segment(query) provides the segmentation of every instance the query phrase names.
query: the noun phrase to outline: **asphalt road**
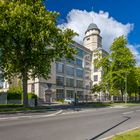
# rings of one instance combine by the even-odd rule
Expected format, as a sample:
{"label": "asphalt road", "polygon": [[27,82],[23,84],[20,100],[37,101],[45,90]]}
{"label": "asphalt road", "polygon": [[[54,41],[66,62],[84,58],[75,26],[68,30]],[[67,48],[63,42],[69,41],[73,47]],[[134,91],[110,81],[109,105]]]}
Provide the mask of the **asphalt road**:
{"label": "asphalt road", "polygon": [[47,115],[43,114],[39,115],[35,115],[17,116],[12,117],[14,118],[7,117],[7,119],[4,119],[0,118],[0,140],[93,140],[97,140],[125,130],[140,126],[140,107],[131,107],[123,108],[120,107],[116,108],[112,108],[98,109],[79,111],[75,111],[61,112],[51,115]]}

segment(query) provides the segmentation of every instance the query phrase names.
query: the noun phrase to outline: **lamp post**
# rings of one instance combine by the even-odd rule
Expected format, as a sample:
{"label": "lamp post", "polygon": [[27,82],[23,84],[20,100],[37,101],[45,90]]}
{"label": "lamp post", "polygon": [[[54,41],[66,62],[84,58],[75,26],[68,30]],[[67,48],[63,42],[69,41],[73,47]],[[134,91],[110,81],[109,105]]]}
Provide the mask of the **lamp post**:
{"label": "lamp post", "polygon": [[128,73],[126,71],[125,76],[125,103],[127,103],[127,75]]}

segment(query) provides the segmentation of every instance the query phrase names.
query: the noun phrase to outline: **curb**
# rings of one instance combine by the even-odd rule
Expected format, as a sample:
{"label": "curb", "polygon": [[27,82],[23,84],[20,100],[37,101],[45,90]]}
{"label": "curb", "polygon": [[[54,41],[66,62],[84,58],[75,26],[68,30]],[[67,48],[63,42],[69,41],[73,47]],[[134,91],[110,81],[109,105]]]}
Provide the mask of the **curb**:
{"label": "curb", "polygon": [[24,113],[35,113],[44,112],[53,111],[57,111],[57,109],[48,109],[50,110],[46,109],[42,109],[44,110],[28,110],[22,111],[8,112],[0,112],[0,115],[7,114],[11,114]]}
{"label": "curb", "polygon": [[30,117],[31,118],[43,118],[55,116],[61,113],[63,110],[59,110],[59,111],[52,114],[44,115],[38,115]]}
{"label": "curb", "polygon": [[124,132],[120,132],[110,136],[100,139],[101,140],[107,140],[113,138],[114,136],[123,134],[128,132],[131,131],[135,130],[140,128],[140,126],[137,126],[137,127],[123,131]]}
{"label": "curb", "polygon": [[13,120],[23,118],[27,118],[31,119],[32,117],[32,119],[45,118],[55,116],[58,114],[59,114],[64,110],[59,110],[59,111],[52,114],[44,115],[35,115],[31,116],[33,115],[27,116],[16,116],[10,117],[0,118],[0,120]]}

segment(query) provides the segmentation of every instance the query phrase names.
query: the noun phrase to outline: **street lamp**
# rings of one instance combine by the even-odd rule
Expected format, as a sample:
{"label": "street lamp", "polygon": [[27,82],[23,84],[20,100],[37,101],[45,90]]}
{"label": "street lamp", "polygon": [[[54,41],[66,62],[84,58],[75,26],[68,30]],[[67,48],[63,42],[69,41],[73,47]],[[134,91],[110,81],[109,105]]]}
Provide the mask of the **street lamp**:
{"label": "street lamp", "polygon": [[127,77],[128,73],[126,71],[125,76],[125,103],[127,103]]}

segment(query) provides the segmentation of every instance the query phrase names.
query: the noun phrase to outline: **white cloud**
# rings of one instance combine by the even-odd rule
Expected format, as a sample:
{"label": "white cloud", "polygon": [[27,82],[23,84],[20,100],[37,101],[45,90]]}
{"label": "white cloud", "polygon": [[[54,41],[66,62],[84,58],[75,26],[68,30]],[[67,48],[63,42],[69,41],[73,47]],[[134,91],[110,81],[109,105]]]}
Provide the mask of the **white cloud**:
{"label": "white cloud", "polygon": [[70,11],[68,15],[67,16],[67,23],[62,23],[64,24],[59,25],[59,27],[70,28],[72,29],[79,34],[79,36],[73,39],[82,44],[82,39],[83,41],[84,34],[87,28],[92,21],[92,18],[95,25],[96,23],[98,27],[101,31],[101,35],[103,39],[103,47],[105,50],[109,50],[109,48],[114,39],[115,38],[119,36],[123,35],[127,36],[129,33],[133,28],[133,24],[127,23],[128,24],[123,24],[117,21],[112,17],[110,17],[108,12],[105,12],[101,11],[98,13],[93,12],[88,12],[84,10],[84,11],[73,9],[75,10]]}
{"label": "white cloud", "polygon": [[[85,33],[85,32],[89,25],[93,21],[98,27],[101,31],[101,35],[103,40],[103,48],[108,51],[110,46],[115,38],[120,36],[123,35],[127,37],[129,33],[133,30],[134,25],[129,23],[125,24],[123,24],[112,17],[110,17],[108,12],[101,11],[98,13],[91,11],[92,12],[88,12],[85,10],[83,11],[81,10],[74,9],[68,13],[67,18],[67,22],[60,25],[58,26],[61,28],[70,28],[72,29],[80,35],[74,38],[74,40],[75,40],[81,44],[83,44],[83,40]],[[135,49],[140,47],[140,45],[134,45],[128,44],[128,48],[130,48],[132,52],[133,52],[135,56],[137,61],[137,65],[139,65],[140,67],[140,55],[138,51]]]}
{"label": "white cloud", "polygon": [[140,45],[134,45],[128,44],[128,46],[127,46],[133,53],[133,54],[135,57],[137,64],[137,66],[140,66],[140,54],[136,48],[140,48]]}

